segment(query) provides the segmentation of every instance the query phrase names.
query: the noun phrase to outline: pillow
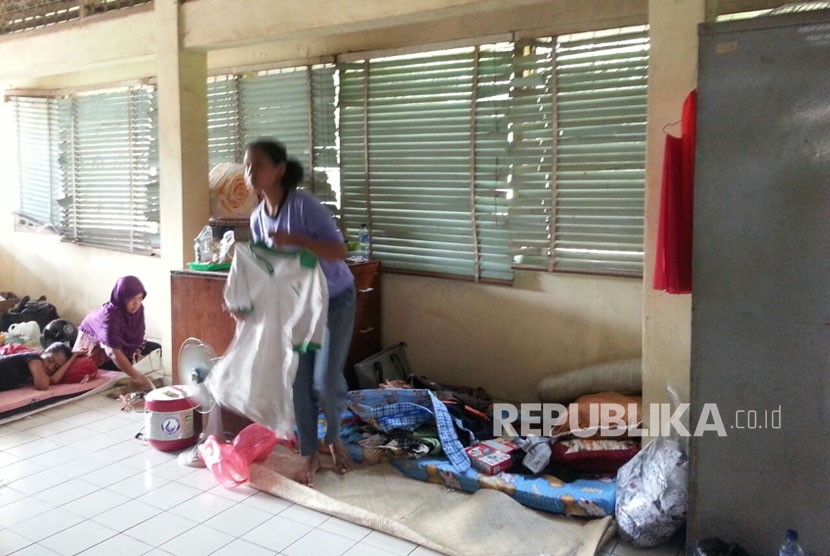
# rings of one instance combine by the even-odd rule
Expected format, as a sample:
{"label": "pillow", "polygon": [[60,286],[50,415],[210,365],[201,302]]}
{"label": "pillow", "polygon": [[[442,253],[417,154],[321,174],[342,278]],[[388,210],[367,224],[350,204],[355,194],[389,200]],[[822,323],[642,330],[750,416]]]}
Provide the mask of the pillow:
{"label": "pillow", "polygon": [[[591,437],[602,437],[605,431],[611,429],[622,429],[620,436],[627,437],[629,430],[637,427],[641,420],[642,410],[642,398],[638,396],[630,396],[614,392],[600,392],[592,394],[584,395],[567,405],[564,417],[564,422],[553,428],[552,435],[561,435],[571,433],[575,428],[587,431],[579,437],[584,439],[588,434],[588,428],[597,427]],[[625,423],[621,428],[619,421]],[[591,422],[596,419],[600,422]],[[574,411],[576,416],[571,415]]]}
{"label": "pillow", "polygon": [[594,473],[614,473],[640,451],[639,442],[633,440],[583,439],[569,439],[556,441],[552,447],[552,454],[551,459],[575,470]]}
{"label": "pillow", "polygon": [[537,385],[537,394],[541,402],[566,404],[585,394],[603,391],[611,391],[630,394],[639,394],[642,390],[642,359],[632,359],[608,362],[578,369],[545,378]]}
{"label": "pillow", "polygon": [[60,382],[61,384],[82,383],[97,377],[98,372],[98,368],[93,360],[88,357],[78,357],[73,361]]}

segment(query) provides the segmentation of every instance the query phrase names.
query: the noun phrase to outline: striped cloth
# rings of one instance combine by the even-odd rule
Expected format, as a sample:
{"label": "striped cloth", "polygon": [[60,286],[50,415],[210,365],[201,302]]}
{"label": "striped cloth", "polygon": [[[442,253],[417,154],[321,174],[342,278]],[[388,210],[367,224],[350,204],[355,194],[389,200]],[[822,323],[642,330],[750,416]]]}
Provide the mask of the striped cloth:
{"label": "striped cloth", "polygon": [[431,391],[419,389],[377,389],[352,391],[348,393],[348,407],[363,420],[382,431],[387,432],[395,429],[414,430],[434,419],[443,451],[456,469],[465,472],[470,466],[469,458],[457,436],[451,417],[443,403],[436,398]]}

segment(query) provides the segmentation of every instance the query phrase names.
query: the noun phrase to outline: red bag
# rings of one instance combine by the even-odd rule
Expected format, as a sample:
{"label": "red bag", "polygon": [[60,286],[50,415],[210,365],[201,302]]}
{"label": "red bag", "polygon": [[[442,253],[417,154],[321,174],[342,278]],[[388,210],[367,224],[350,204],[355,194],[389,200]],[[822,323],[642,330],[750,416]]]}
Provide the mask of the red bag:
{"label": "red bag", "polygon": [[252,423],[244,428],[236,437],[233,442],[233,448],[246,464],[246,470],[248,464],[265,460],[268,456],[278,444],[278,440],[274,432],[264,426],[257,423]]}

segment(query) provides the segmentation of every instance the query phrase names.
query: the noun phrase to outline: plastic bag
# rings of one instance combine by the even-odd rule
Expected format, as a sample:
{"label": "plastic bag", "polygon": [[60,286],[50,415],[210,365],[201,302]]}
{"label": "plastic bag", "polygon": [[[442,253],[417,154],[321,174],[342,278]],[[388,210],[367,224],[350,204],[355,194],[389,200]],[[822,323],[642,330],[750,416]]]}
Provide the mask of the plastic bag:
{"label": "plastic bag", "polygon": [[667,542],[685,523],[687,507],[688,461],[678,442],[670,438],[660,437],[647,445],[618,471],[616,486],[616,515],[620,536],[629,543],[639,547],[652,547]]}
{"label": "plastic bag", "polygon": [[200,454],[206,465],[218,482],[227,488],[233,487],[248,481],[250,464],[266,459],[280,441],[271,430],[257,423],[252,423],[244,428],[236,437],[232,444],[221,442],[214,435],[210,435],[198,448]]}
{"label": "plastic bag", "polygon": [[269,429],[257,423],[252,423],[244,428],[236,437],[233,442],[233,448],[246,464],[246,468],[250,463],[262,461],[267,458],[276,446],[278,442],[276,435]]}
{"label": "plastic bag", "polygon": [[218,482],[227,488],[240,485],[248,480],[248,465],[236,451],[233,445],[221,442],[214,435],[210,435],[203,443],[198,446],[198,451],[207,467]]}
{"label": "plastic bag", "polygon": [[200,263],[215,263],[218,259],[218,247],[213,237],[213,232],[211,226],[204,226],[198,235],[194,239],[194,248],[195,262]]}

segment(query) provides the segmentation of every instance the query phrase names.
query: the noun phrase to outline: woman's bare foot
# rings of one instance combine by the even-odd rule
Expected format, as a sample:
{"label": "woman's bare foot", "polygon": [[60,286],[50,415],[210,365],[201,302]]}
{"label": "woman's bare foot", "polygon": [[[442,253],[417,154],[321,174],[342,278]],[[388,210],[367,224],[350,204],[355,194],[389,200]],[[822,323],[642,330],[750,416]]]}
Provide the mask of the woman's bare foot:
{"label": "woman's bare foot", "polygon": [[328,446],[333,459],[335,472],[339,474],[343,474],[347,473],[352,462],[351,458],[343,443],[338,441],[338,442]]}
{"label": "woman's bare foot", "polygon": [[319,455],[315,450],[310,456],[305,456],[303,466],[295,478],[298,483],[311,487],[313,487],[314,476],[321,467]]}

